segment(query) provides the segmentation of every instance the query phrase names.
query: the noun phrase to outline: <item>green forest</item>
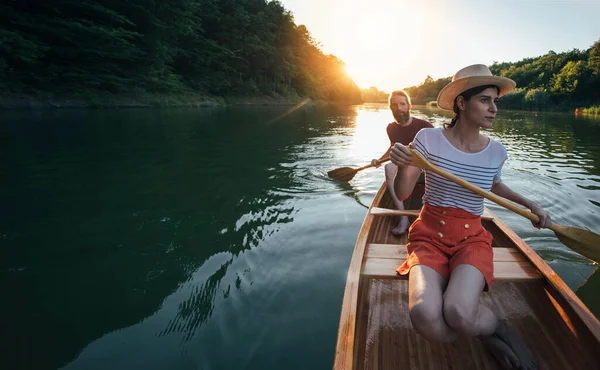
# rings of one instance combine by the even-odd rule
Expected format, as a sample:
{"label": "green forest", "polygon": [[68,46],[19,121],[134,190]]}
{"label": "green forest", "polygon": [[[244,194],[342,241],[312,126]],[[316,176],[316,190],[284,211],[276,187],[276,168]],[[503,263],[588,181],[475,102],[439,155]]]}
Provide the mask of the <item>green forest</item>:
{"label": "green forest", "polygon": [[[305,26],[296,24],[293,16],[279,1],[259,0],[173,0],[166,2],[155,0],[91,0],[83,2],[72,0],[30,0],[5,2],[0,7],[0,104],[8,97],[59,97],[101,103],[104,96],[134,97],[166,96],[231,99],[246,97],[295,101],[306,98],[336,102],[357,103],[364,101],[385,101],[387,94],[373,87],[361,91],[344,70],[345,64],[335,56],[324,54]],[[600,108],[600,40],[588,49],[556,53],[552,51],[540,57],[527,58],[515,63],[495,63],[490,67],[493,73],[511,78],[517,82],[518,88],[501,99],[501,107],[510,109],[599,112]],[[416,105],[435,101],[439,90],[450,81],[451,77],[434,80],[429,76],[419,85],[406,88]]]}
{"label": "green forest", "polygon": [[[573,111],[598,114],[600,110],[600,39],[588,49],[583,51],[576,49],[567,52],[557,53],[551,51],[542,56],[534,58],[527,58],[515,63],[494,63],[489,67],[493,74],[511,78],[517,83],[517,88],[500,99],[499,105],[506,109],[544,111]],[[445,85],[451,81],[451,76],[435,80],[429,76],[420,85],[409,87],[405,89],[411,97],[413,104],[425,104],[436,100],[439,92]],[[363,90],[364,97],[378,97],[371,100],[380,100],[382,93],[372,88],[367,91]]]}
{"label": "green forest", "polygon": [[295,24],[293,15],[277,1],[257,0],[101,0],[76,1],[72,0],[29,0],[4,2],[0,7],[0,96],[59,96],[84,99],[104,94],[125,95],[161,94],[224,97],[248,96],[274,98],[307,98],[330,101],[361,102],[360,90],[344,71],[344,63],[335,56],[324,54],[305,26]]}

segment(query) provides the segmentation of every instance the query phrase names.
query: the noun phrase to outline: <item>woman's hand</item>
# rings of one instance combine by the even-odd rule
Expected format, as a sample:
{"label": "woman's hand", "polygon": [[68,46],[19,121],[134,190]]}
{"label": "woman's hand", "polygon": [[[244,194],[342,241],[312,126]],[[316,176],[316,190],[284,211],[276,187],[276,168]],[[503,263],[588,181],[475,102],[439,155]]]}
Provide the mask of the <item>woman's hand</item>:
{"label": "woman's hand", "polygon": [[531,212],[535,214],[539,217],[540,220],[537,224],[532,221],[532,225],[538,229],[543,228],[549,228],[552,224],[551,218],[543,209],[540,205],[535,202],[532,201],[529,208],[530,208]]}
{"label": "woman's hand", "polygon": [[403,145],[399,143],[397,143],[392,147],[390,155],[391,161],[393,164],[399,167],[405,167],[411,164],[412,153],[411,150],[414,146],[412,142],[407,146]]}

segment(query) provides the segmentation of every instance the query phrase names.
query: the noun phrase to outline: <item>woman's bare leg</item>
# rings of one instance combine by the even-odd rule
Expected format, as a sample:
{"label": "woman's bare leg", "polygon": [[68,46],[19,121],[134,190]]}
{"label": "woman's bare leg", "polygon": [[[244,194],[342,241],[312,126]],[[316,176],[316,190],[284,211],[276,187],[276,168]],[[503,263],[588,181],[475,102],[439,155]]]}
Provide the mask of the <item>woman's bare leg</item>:
{"label": "woman's bare leg", "polygon": [[[392,163],[389,163],[384,166],[387,187],[396,209],[401,210],[405,210],[403,201],[399,200],[395,192],[394,185],[394,180],[398,169],[397,166]],[[392,233],[396,235],[400,235],[405,234],[409,226],[409,220],[407,216],[401,216],[399,223],[396,228],[392,229]]]}
{"label": "woman's bare leg", "polygon": [[536,358],[519,336],[504,320],[500,320],[494,335],[491,337],[497,337],[505,343],[509,345],[519,359],[521,365],[520,369],[527,370],[534,370],[538,369],[538,363]]}
{"label": "woman's bare leg", "polygon": [[453,271],[446,291],[444,295],[444,317],[449,326],[466,336],[493,335],[498,321],[494,313],[486,307],[480,304],[480,297],[485,285],[485,280],[482,273],[472,265],[460,264]]}
{"label": "woman's bare leg", "polygon": [[412,323],[417,332],[428,340],[436,342],[451,342],[457,339],[457,333],[446,324],[443,317],[443,293],[446,286],[446,281],[441,275],[431,268],[423,265],[416,265],[411,268],[409,275],[409,312]]}
{"label": "woman's bare leg", "polygon": [[483,274],[475,267],[464,264],[455,268],[450,279],[444,298],[444,318],[448,325],[460,333],[467,336],[477,336],[505,369],[521,369],[532,370],[537,369],[537,360],[513,330],[503,321],[499,321],[491,310],[479,303],[479,298],[485,284]]}

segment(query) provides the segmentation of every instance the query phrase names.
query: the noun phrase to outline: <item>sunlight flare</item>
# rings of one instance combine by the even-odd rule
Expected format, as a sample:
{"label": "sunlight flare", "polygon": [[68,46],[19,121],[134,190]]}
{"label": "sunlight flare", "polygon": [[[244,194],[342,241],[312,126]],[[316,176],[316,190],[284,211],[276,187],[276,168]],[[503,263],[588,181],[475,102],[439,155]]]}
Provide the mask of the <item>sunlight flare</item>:
{"label": "sunlight flare", "polygon": [[412,29],[418,29],[419,16],[415,15],[411,7],[403,7],[400,11],[394,5],[375,11],[347,18],[348,22],[352,22],[353,36],[351,42],[344,42],[343,60],[346,64],[346,73],[362,88],[374,86],[389,88],[391,84],[401,88],[416,82],[410,71],[414,70],[415,60],[419,58],[422,43],[414,41],[421,38],[420,34],[426,31],[411,32]]}
{"label": "sunlight flare", "polygon": [[389,145],[389,141],[386,134],[386,125],[393,120],[390,111],[383,105],[377,109],[368,109],[363,107],[358,110],[356,120],[356,129],[350,149],[353,157],[358,158],[363,162],[367,162],[374,158],[378,158]]}

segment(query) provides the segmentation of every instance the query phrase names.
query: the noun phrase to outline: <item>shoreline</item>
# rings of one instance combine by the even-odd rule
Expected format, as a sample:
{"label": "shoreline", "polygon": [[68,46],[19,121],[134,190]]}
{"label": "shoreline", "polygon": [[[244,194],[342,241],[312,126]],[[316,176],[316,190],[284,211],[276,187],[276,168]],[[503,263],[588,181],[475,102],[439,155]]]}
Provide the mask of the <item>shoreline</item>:
{"label": "shoreline", "polygon": [[[209,108],[243,106],[295,106],[299,104],[314,106],[375,104],[387,104],[387,101],[371,101],[353,102],[316,100],[304,97],[294,96],[239,96],[219,97],[189,93],[175,94],[153,94],[149,93],[127,94],[101,94],[88,92],[71,96],[40,95],[11,93],[5,94],[0,93],[0,111],[48,110],[65,109],[121,109],[144,108]],[[600,118],[597,113],[584,113],[582,108],[574,110],[556,110],[536,111],[505,109],[511,111],[537,113],[574,114],[579,118],[587,118],[596,119]],[[436,109],[437,106],[430,104],[415,104],[426,109]]]}
{"label": "shoreline", "polygon": [[[148,93],[132,94],[105,94],[85,93],[78,96],[68,96],[13,94],[0,94],[0,111],[19,110],[42,110],[65,109],[125,109],[130,108],[209,107],[246,106],[294,106],[301,103],[313,105],[321,105],[330,104],[328,102],[295,96],[291,97],[277,96],[241,96],[217,97],[195,94],[152,94]],[[356,102],[351,104],[361,104],[361,102]]]}

